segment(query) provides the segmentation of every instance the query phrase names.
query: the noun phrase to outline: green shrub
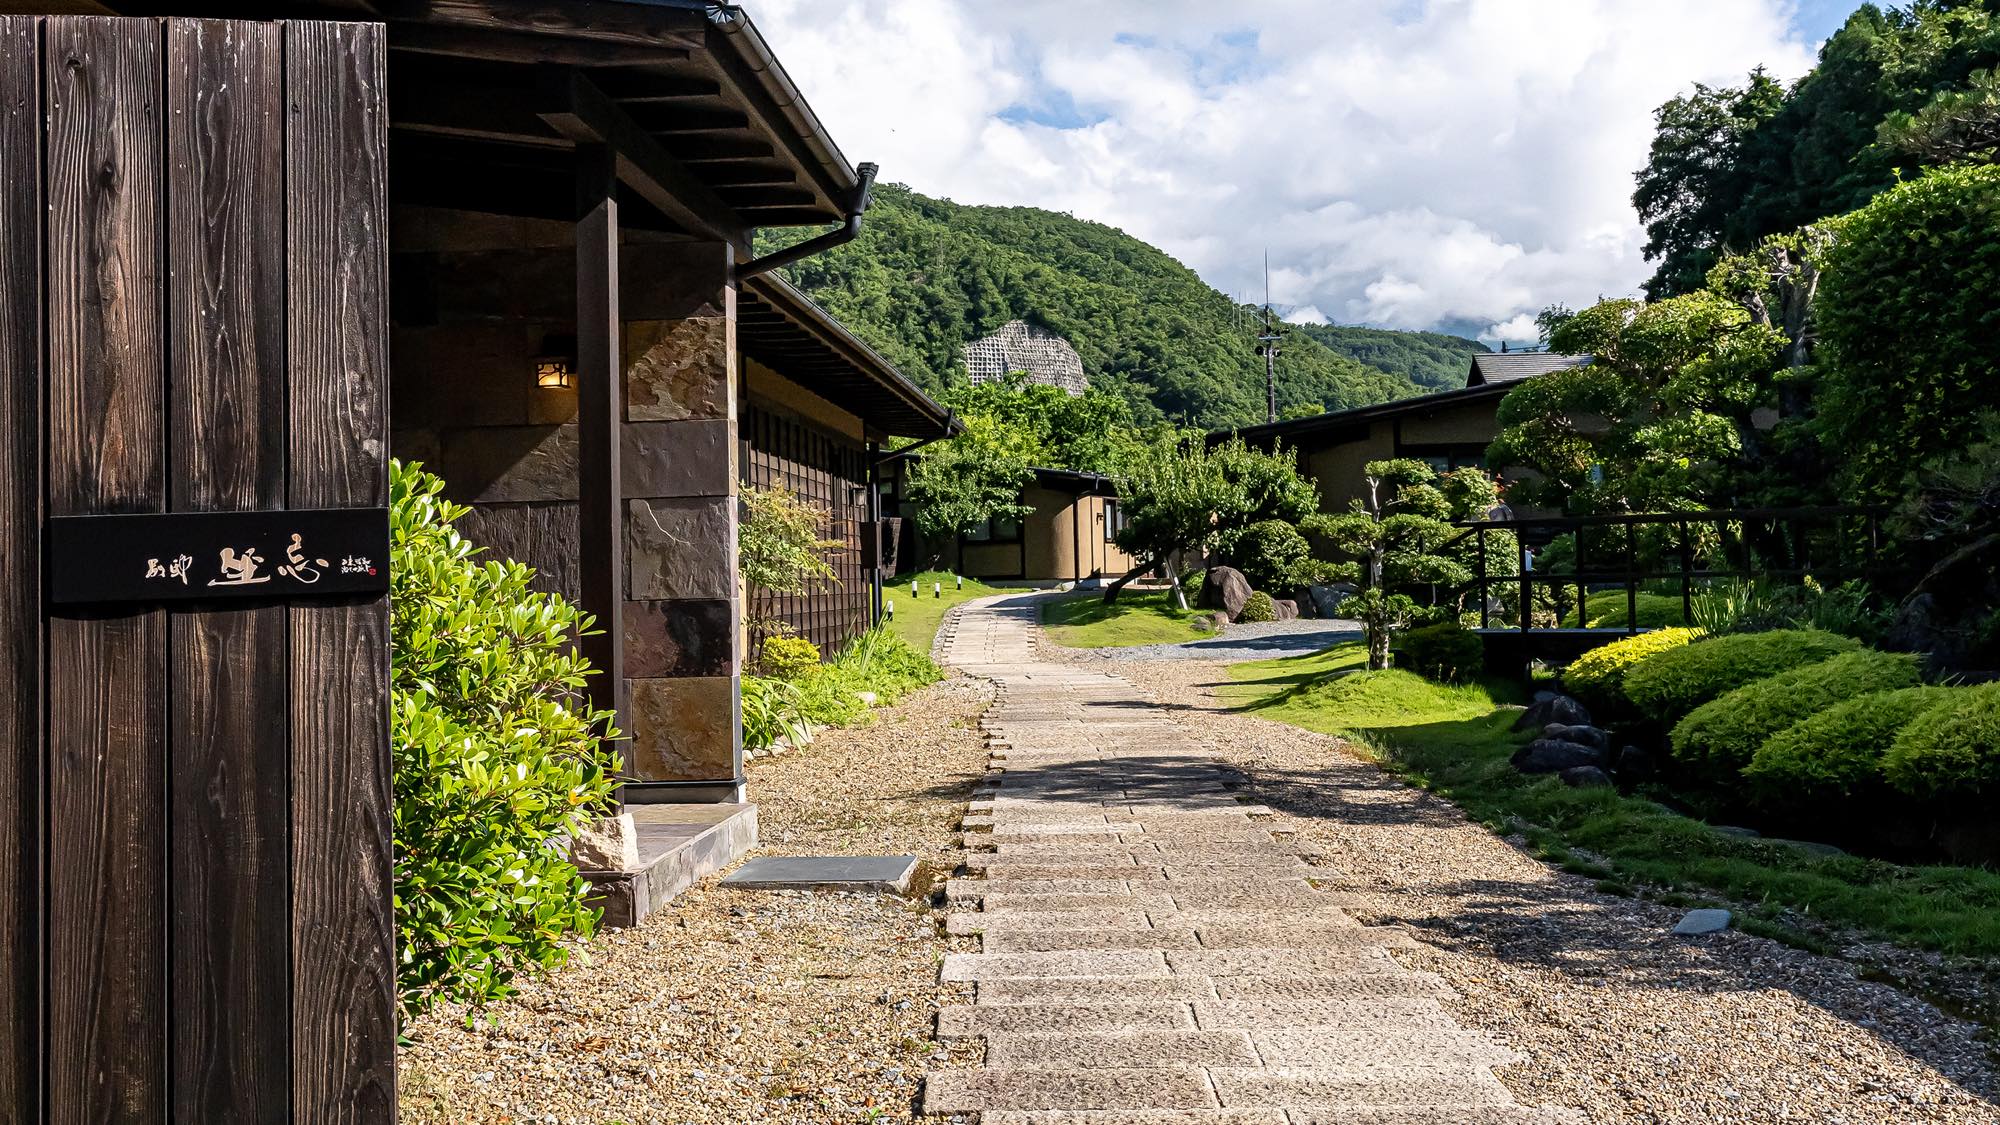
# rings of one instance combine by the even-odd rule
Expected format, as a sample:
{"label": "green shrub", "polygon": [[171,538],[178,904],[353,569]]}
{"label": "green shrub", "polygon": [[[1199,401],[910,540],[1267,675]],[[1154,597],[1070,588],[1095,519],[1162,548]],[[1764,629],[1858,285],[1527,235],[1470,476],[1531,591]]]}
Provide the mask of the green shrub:
{"label": "green shrub", "polygon": [[1296,526],[1284,520],[1271,519],[1251,523],[1241,531],[1230,552],[1231,565],[1243,573],[1254,589],[1286,592],[1326,580],[1330,565],[1314,558],[1309,543]]}
{"label": "green shrub", "polygon": [[1276,620],[1276,612],[1273,600],[1269,594],[1260,589],[1251,593],[1238,617],[1238,621],[1248,623],[1269,622]]}
{"label": "green shrub", "polygon": [[1744,768],[1767,739],[1815,713],[1868,694],[1915,686],[1920,680],[1919,659],[1911,655],[1862,650],[1802,666],[1738,687],[1694,709],[1673,728],[1670,740],[1675,757],[1685,762],[1705,764],[1716,776],[1733,776]]}
{"label": "green shrub", "polygon": [[1604,717],[1629,710],[1631,705],[1624,692],[1624,680],[1627,672],[1638,663],[1656,654],[1687,645],[1701,636],[1700,631],[1689,628],[1667,628],[1634,635],[1588,651],[1571,662],[1562,673],[1562,686],[1595,713],[1602,712]]}
{"label": "green shrub", "polygon": [[1868,694],[1842,702],[1806,718],[1771,736],[1757,749],[1743,774],[1774,803],[1814,802],[1850,798],[1883,782],[1883,759],[1901,730],[1924,711],[1957,694],[1951,688],[1921,686]]}
{"label": "green shrub", "polygon": [[1413,629],[1396,637],[1391,645],[1396,657],[1396,665],[1434,682],[1459,683],[1473,678],[1483,667],[1484,646],[1479,635],[1454,621]]}
{"label": "green shrub", "polygon": [[1884,756],[1884,774],[1895,788],[1918,798],[1989,796],[2000,792],[2000,682],[1952,690],[1950,699],[1920,713],[1901,731]]}
{"label": "green shrub", "polygon": [[821,664],[821,653],[817,646],[805,638],[786,635],[774,635],[764,639],[759,649],[758,668],[767,677],[784,681],[796,681]]}
{"label": "green shrub", "polygon": [[761,751],[769,749],[782,737],[795,745],[801,743],[808,732],[808,725],[800,709],[800,691],[796,685],[785,681],[745,675],[741,681],[741,701],[743,740],[746,751]]}
{"label": "green shrub", "polygon": [[1650,656],[1627,670],[1624,679],[1625,694],[1640,712],[1662,722],[1678,720],[1699,706],[1735,688],[1795,668],[1861,649],[1853,639],[1807,630],[1780,630],[1767,632],[1712,637]]}
{"label": "green shrub", "polygon": [[415,465],[392,463],[391,617],[394,891],[399,944],[398,1003],[406,1020],[444,1000],[478,1006],[510,995],[519,974],[550,969],[566,961],[565,937],[592,933],[599,915],[583,903],[589,886],[550,842],[582,820],[608,813],[617,759],[601,740],[614,737],[609,714],[592,711],[582,691],[590,668],[572,649],[572,634],[589,632],[594,622],[558,597],[530,590],[531,570],[517,562],[474,562],[476,550],[451,525],[468,510],[442,500],[443,482]]}

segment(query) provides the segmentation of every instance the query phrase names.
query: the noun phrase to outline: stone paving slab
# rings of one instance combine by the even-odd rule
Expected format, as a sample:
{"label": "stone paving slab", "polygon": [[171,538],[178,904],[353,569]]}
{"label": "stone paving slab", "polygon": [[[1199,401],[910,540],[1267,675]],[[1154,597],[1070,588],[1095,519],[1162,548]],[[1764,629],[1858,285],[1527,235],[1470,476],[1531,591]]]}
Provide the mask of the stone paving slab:
{"label": "stone paving slab", "polygon": [[[966,1038],[1003,1033],[1070,1033],[1116,1029],[1197,1031],[1189,1003],[1178,1000],[1079,1002],[1004,1005],[1000,1004],[950,1005],[939,1010],[937,1035],[942,1039]],[[1231,1028],[1231,1033],[1244,1034],[1247,1043],[1247,1031]]]}
{"label": "stone paving slab", "polygon": [[1402,928],[1361,926],[1346,909],[1357,900],[1336,890],[1349,876],[1293,849],[1271,815],[1231,787],[1243,775],[1220,767],[1203,745],[1129,683],[1115,677],[1036,661],[1035,600],[1004,598],[971,602],[956,610],[937,651],[949,663],[995,682],[999,698],[981,721],[993,767],[964,816],[965,875],[947,881],[948,933],[980,936],[984,953],[948,955],[940,977],[974,983],[974,1004],[949,1006],[938,1016],[940,1037],[986,1039],[985,1068],[929,1076],[925,1112],[980,1115],[981,1125],[1559,1125],[1561,1116],[1516,1105],[1491,1070],[1516,1058],[1488,1036],[1459,1028],[1440,1001],[1452,995],[1440,977],[1404,968],[1389,952],[1416,944]]}
{"label": "stone paving slab", "polygon": [[1357,1078],[1345,1072],[1298,1068],[1214,1068],[1206,1072],[1222,1105],[1231,1108],[1273,1107],[1278,1108],[1373,1106],[1417,1106],[1443,1104],[1466,1106],[1512,1104],[1511,1095],[1491,1073],[1463,1068],[1452,1074],[1417,1068],[1401,1073],[1384,1073],[1377,1077]]}
{"label": "stone paving slab", "polygon": [[986,1066],[1029,1069],[1092,1069],[1177,1066],[1226,1067],[1260,1067],[1264,1062],[1247,1033],[1240,1031],[1132,1031],[1084,1032],[1057,1035],[1001,1033],[986,1036]]}
{"label": "stone paving slab", "polygon": [[991,1068],[933,1073],[926,1080],[923,1108],[927,1114],[959,1113],[985,1110],[1080,1109],[1186,1109],[1219,1108],[1217,1097],[1203,1071],[1196,1068],[1049,1071]]}
{"label": "stone paving slab", "polygon": [[1163,954],[1157,950],[1118,950],[1114,951],[1069,951],[1005,954],[951,954],[946,956],[940,978],[946,981],[975,981],[1005,977],[1157,977],[1169,975]]}

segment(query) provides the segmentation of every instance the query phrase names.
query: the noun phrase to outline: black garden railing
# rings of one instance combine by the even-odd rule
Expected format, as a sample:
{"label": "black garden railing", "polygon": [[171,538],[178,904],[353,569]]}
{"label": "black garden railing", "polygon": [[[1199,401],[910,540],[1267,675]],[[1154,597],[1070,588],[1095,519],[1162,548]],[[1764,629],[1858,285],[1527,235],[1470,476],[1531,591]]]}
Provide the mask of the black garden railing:
{"label": "black garden railing", "polygon": [[[1678,592],[1683,620],[1692,620],[1694,595],[1715,580],[1813,579],[1830,584],[1882,574],[1881,508],[1838,506],[1498,519],[1459,523],[1475,543],[1474,577],[1469,588],[1479,599],[1481,629],[1493,630],[1496,611],[1515,620],[1500,627],[1525,632],[1551,627],[1536,625],[1536,589],[1549,592],[1557,628],[1565,627],[1565,604],[1573,593],[1577,628],[1590,629],[1590,595],[1616,589],[1625,592],[1625,633],[1641,630],[1639,599],[1647,586]],[[1571,554],[1566,569],[1535,569],[1553,555],[1559,567],[1565,537]],[[1513,553],[1513,573],[1496,573],[1495,551]],[[1496,589],[1517,603],[1510,611]]]}

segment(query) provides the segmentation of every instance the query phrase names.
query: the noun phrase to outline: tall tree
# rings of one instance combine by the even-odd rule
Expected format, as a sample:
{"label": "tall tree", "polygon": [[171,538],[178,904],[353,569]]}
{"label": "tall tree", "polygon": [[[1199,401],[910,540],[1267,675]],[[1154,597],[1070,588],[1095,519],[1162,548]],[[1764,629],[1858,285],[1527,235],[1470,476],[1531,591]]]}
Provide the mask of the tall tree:
{"label": "tall tree", "polygon": [[1783,87],[1759,68],[1751,73],[1745,86],[1716,88],[1696,83],[1693,93],[1671,99],[1655,112],[1655,133],[1646,167],[1638,173],[1633,203],[1648,233],[1645,258],[1661,262],[1645,291],[1654,299],[1700,288],[1709,269],[1726,253],[1730,217],[1743,203],[1754,182],[1744,150],[1755,131],[1778,112],[1784,97]]}

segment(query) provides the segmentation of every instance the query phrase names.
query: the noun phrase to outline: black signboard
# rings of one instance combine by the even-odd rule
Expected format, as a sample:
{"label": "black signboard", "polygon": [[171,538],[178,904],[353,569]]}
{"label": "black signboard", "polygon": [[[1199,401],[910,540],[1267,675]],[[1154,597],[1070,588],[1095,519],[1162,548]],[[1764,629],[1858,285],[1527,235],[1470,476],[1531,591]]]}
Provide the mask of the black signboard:
{"label": "black signboard", "polygon": [[57,605],[235,599],[292,600],[385,593],[388,588],[389,520],[386,508],[54,517],[47,522],[47,584],[50,602]]}

